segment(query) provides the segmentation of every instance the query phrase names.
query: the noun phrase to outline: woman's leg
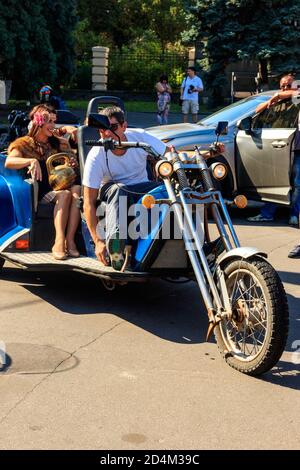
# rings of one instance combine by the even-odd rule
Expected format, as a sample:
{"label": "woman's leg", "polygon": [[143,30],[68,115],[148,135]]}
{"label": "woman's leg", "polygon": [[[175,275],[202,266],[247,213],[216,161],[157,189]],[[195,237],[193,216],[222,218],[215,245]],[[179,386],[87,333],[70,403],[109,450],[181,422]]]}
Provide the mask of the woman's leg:
{"label": "woman's leg", "polygon": [[71,200],[71,192],[67,190],[61,190],[63,191],[58,191],[55,199],[54,218],[54,224],[56,232],[55,243],[52,249],[52,251],[59,253],[65,252],[65,232],[69,216],[69,211]]}
{"label": "woman's leg", "polygon": [[81,189],[80,185],[73,185],[70,190],[72,199],[69,212],[69,216],[67,228],[66,240],[67,248],[70,250],[77,250],[74,238],[75,238],[75,234],[80,220],[80,211],[78,207],[78,201],[81,193]]}
{"label": "woman's leg", "polygon": [[163,124],[168,124],[169,107],[169,106],[167,104],[163,114]]}

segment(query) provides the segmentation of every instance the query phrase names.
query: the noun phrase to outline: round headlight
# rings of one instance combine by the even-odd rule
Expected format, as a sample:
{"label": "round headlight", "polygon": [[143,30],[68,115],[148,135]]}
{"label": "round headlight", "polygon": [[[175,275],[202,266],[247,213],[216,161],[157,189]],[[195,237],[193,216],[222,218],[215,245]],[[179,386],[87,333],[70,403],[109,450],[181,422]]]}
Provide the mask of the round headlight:
{"label": "round headlight", "polygon": [[221,180],[225,178],[228,172],[227,169],[226,165],[222,163],[214,163],[211,167],[212,173],[214,178],[218,180]]}
{"label": "round headlight", "polygon": [[235,205],[239,208],[242,209],[244,209],[247,205],[248,202],[246,197],[243,195],[237,195],[234,200]]}
{"label": "round headlight", "polygon": [[157,174],[163,178],[167,178],[170,177],[173,171],[173,167],[171,163],[172,162],[164,161],[159,161],[156,165],[156,170]]}

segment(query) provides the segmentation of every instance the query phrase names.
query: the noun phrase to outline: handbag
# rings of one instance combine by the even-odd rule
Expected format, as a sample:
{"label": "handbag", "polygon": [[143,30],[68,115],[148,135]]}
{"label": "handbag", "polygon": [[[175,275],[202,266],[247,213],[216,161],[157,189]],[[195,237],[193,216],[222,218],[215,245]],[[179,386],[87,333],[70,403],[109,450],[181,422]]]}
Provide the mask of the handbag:
{"label": "handbag", "polygon": [[[61,152],[50,156],[46,161],[46,165],[48,173],[49,184],[55,191],[68,189],[73,185],[76,178],[76,174],[73,168],[69,166],[70,158],[70,154],[65,152]],[[55,166],[52,164],[56,161],[63,161],[63,164]]]}

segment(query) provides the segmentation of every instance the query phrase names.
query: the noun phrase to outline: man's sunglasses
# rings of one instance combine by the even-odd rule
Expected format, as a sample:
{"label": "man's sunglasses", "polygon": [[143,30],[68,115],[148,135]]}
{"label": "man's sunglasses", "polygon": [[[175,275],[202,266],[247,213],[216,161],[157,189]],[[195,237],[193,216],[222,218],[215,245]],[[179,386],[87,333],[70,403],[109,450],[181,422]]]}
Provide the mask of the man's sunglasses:
{"label": "man's sunglasses", "polygon": [[280,88],[282,89],[286,88],[291,89],[291,84],[284,84],[286,85],[282,85]]}
{"label": "man's sunglasses", "polygon": [[108,129],[109,130],[113,132],[115,132],[118,128],[120,124],[118,123],[114,123],[110,124],[110,125]]}

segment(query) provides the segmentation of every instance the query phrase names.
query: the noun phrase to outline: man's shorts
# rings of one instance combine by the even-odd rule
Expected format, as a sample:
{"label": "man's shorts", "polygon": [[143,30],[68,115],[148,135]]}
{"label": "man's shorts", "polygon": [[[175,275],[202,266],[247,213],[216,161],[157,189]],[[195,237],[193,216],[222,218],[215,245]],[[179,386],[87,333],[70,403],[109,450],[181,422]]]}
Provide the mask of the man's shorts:
{"label": "man's shorts", "polygon": [[182,107],[182,113],[185,114],[189,114],[190,111],[193,114],[197,114],[199,109],[199,105],[198,100],[183,100]]}

